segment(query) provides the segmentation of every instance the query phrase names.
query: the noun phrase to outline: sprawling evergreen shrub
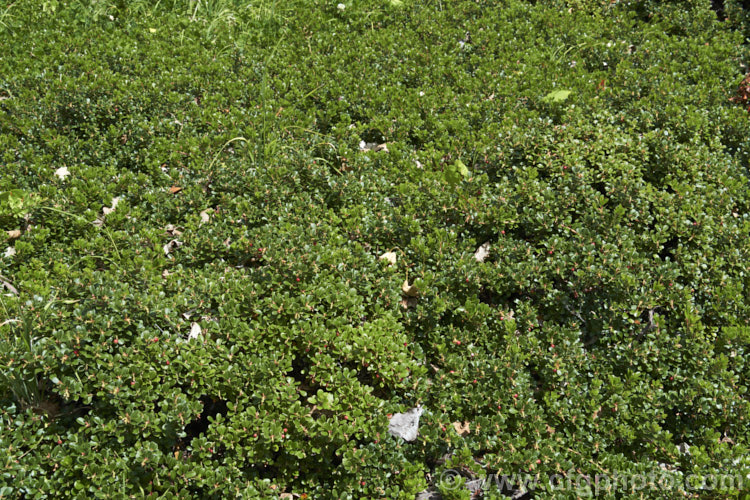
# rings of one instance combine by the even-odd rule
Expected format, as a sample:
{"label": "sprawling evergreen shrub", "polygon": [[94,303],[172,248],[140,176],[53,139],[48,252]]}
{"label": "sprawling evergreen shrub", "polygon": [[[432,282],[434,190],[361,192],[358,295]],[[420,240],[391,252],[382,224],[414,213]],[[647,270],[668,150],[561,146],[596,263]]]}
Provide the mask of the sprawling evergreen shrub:
{"label": "sprawling evergreen shrub", "polygon": [[[574,498],[590,493],[580,475],[655,474],[675,487],[595,488],[601,498],[678,498],[682,493],[707,498],[742,498],[748,488],[750,298],[749,115],[736,93],[747,71],[746,21],[741,2],[727,2],[719,17],[708,0],[682,2],[351,0],[121,2],[49,0],[0,5],[0,287],[0,450],[0,496],[15,498],[87,497],[108,498],[411,498],[429,486],[450,498],[468,498],[469,492],[439,478],[460,473],[459,482],[521,472],[538,479],[537,498]],[[388,434],[389,416],[419,405],[424,408],[417,441],[407,442]],[[734,484],[693,483],[714,474],[733,474]],[[579,477],[572,490],[549,479]],[[502,497],[500,488],[485,488],[485,498]],[[394,252],[395,265],[379,256]]]}

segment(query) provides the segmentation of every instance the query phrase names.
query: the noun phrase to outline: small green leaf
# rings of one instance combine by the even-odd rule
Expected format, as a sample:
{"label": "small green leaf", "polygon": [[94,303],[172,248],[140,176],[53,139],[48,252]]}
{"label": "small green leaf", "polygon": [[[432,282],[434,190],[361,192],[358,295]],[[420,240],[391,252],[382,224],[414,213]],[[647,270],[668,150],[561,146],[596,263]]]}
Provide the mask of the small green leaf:
{"label": "small green leaf", "polygon": [[459,174],[466,178],[470,175],[469,171],[465,164],[460,160],[457,160],[455,165]]}
{"label": "small green leaf", "polygon": [[445,168],[444,173],[444,177],[446,181],[449,185],[454,186],[460,182],[461,178],[460,174],[457,171],[455,165],[450,165]]}
{"label": "small green leaf", "polygon": [[460,160],[457,160],[454,164],[449,166],[445,167],[444,174],[445,180],[449,185],[454,186],[458,184],[463,178],[467,178],[470,174],[468,169],[464,163]]}
{"label": "small green leaf", "polygon": [[570,90],[557,90],[549,93],[543,98],[543,102],[551,102],[556,103],[563,102],[570,96],[571,92]]}

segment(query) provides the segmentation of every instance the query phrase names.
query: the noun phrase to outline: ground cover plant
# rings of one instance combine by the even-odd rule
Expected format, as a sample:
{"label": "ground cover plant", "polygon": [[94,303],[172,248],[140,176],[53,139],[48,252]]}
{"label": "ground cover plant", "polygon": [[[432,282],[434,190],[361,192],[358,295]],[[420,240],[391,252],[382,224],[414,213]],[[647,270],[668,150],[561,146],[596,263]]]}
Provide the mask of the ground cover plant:
{"label": "ground cover plant", "polygon": [[[448,498],[470,498],[465,484],[513,473],[537,481],[529,498],[748,498],[750,294],[750,227],[747,14],[742,2],[394,0],[292,0],[32,1],[0,4],[0,498],[414,498],[425,489]],[[410,442],[389,434],[389,416],[421,407],[418,438]],[[503,487],[487,487],[474,495],[501,499],[524,486],[515,478]],[[660,483],[595,484],[594,477],[655,477]]]}

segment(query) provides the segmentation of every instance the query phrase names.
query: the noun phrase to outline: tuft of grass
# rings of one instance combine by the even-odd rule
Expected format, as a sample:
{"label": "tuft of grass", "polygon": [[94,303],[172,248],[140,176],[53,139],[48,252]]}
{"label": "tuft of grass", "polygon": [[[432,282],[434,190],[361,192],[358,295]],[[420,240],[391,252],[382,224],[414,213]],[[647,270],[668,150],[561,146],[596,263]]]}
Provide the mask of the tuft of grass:
{"label": "tuft of grass", "polygon": [[[46,391],[47,384],[36,361],[33,333],[33,317],[29,311],[25,311],[20,314],[20,318],[7,318],[3,323],[9,335],[0,337],[0,348],[4,352],[23,353],[23,359],[11,359],[8,364],[0,374],[0,393],[10,394],[15,402],[23,409],[30,408],[37,410],[42,410],[49,407]],[[3,301],[3,306],[7,316],[7,310]]]}

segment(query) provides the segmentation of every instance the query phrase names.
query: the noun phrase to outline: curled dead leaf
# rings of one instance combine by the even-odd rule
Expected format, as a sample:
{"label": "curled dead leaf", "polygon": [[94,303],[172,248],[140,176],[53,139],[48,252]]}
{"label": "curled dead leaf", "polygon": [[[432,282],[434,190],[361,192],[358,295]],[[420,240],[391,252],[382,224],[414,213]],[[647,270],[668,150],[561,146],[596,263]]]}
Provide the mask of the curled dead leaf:
{"label": "curled dead leaf", "polygon": [[165,231],[171,236],[178,236],[182,234],[182,232],[178,230],[177,230],[175,226],[171,224],[169,224],[165,227]]}
{"label": "curled dead leaf", "polygon": [[397,256],[395,252],[384,252],[379,258],[379,260],[384,260],[388,261],[391,265],[395,265],[397,261]]}
{"label": "curled dead leaf", "polygon": [[469,422],[464,422],[463,424],[460,422],[456,422],[452,423],[453,427],[460,436],[464,436],[470,434],[470,426]]}
{"label": "curled dead leaf", "polygon": [[475,260],[478,262],[482,262],[486,259],[489,254],[490,243],[489,241],[479,246],[474,255]]}
{"label": "curled dead leaf", "polygon": [[199,324],[195,322],[191,324],[191,329],[189,335],[189,339],[195,339],[201,336],[202,330]]}
{"label": "curled dead leaf", "polygon": [[418,429],[420,417],[424,413],[424,408],[418,405],[417,407],[411,409],[404,413],[396,413],[391,416],[388,431],[392,436],[403,439],[409,442],[416,440],[418,435]]}
{"label": "curled dead leaf", "polygon": [[0,277],[0,283],[2,287],[6,289],[10,292],[15,295],[18,295],[18,291],[11,283],[7,281],[1,276]]}
{"label": "curled dead leaf", "polygon": [[731,437],[725,435],[718,441],[721,443],[726,443],[730,444],[735,445],[735,443]]}
{"label": "curled dead leaf", "polygon": [[178,186],[173,186],[171,187],[170,187],[169,191],[171,194],[175,194],[181,191],[182,191],[183,188]]}
{"label": "curled dead leaf", "polygon": [[106,216],[112,213],[116,208],[119,203],[120,199],[119,197],[115,197],[112,199],[111,206],[109,207],[103,207],[102,211],[104,215],[105,216]]}
{"label": "curled dead leaf", "polygon": [[178,248],[184,244],[177,239],[173,239],[166,244],[164,245],[163,250],[166,256],[169,256],[172,251],[177,248]]}
{"label": "curled dead leaf", "polygon": [[208,213],[205,211],[201,211],[200,214],[201,222],[203,223],[207,223],[210,221],[210,217]]}
{"label": "curled dead leaf", "polygon": [[360,151],[367,152],[367,151],[378,152],[382,151],[385,152],[389,152],[387,147],[387,143],[377,144],[379,143],[371,142],[360,141],[359,147]]}
{"label": "curled dead leaf", "polygon": [[7,231],[8,238],[12,240],[12,239],[16,239],[20,237],[21,235],[21,231],[19,230],[9,230],[11,231]]}
{"label": "curled dead leaf", "polygon": [[406,279],[402,285],[402,293],[408,297],[415,297],[418,295],[418,291],[415,285],[411,285],[408,283],[408,279]]}
{"label": "curled dead leaf", "polygon": [[66,177],[70,175],[70,172],[67,167],[64,166],[59,168],[54,172],[54,175],[58,177],[61,180],[65,180]]}

